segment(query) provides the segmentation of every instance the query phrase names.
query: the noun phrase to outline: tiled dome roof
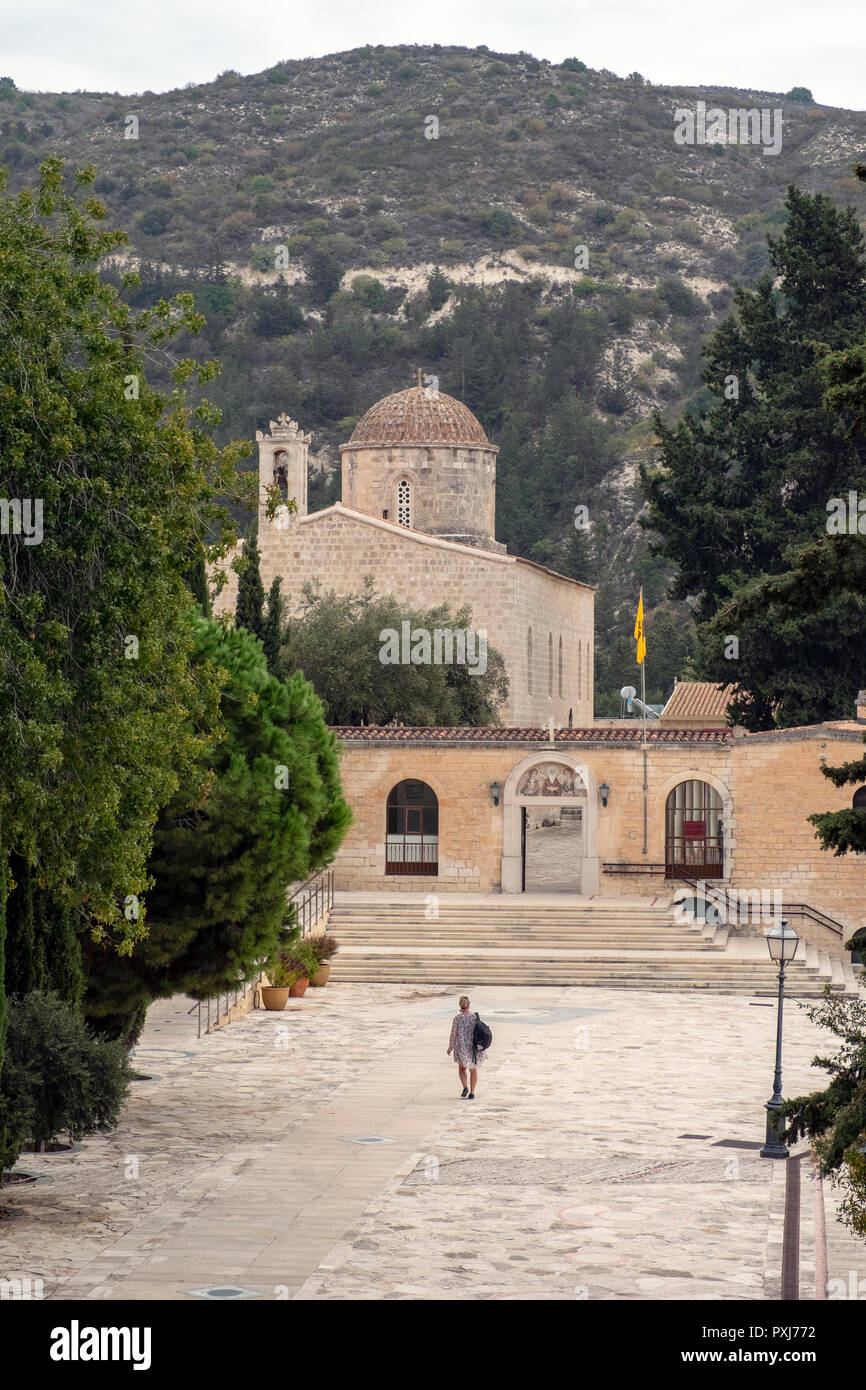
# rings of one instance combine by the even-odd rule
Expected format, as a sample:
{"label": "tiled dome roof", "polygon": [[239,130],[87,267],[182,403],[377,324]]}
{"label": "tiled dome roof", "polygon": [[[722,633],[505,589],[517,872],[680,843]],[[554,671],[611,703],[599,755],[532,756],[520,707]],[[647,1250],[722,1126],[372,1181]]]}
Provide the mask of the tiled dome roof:
{"label": "tiled dome roof", "polygon": [[416,386],[387,396],[372,406],[359,421],[349,441],[350,445],[459,444],[475,447],[491,447],[485,432],[478,420],[464,404],[441,392],[433,393],[422,387]]}

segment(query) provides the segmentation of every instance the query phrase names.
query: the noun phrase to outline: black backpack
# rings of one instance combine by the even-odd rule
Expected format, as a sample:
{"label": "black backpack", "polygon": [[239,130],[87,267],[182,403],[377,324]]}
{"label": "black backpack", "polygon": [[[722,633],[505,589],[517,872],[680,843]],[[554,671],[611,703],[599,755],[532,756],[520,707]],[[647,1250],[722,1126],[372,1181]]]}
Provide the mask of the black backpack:
{"label": "black backpack", "polygon": [[478,1013],[476,1013],[476,1020],[473,1038],[473,1052],[477,1055],[478,1050],[486,1050],[492,1045],[493,1035],[491,1030],[486,1024],[482,1022]]}

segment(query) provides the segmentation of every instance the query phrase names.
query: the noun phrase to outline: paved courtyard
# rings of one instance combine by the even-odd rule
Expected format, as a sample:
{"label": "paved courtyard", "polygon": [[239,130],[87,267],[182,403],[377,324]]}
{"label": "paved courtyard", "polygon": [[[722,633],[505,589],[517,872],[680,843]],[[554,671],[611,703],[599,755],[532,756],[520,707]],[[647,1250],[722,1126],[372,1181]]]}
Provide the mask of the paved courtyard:
{"label": "paved courtyard", "polygon": [[[754,1148],[725,1146],[761,1141],[772,1072],[775,1012],[766,1002],[702,992],[660,994],[602,989],[486,987],[468,990],[496,1035],[474,1102],[460,1101],[455,1068],[445,1054],[456,999],[439,987],[344,984],[311,991],[284,1014],[255,1012],[198,1041],[186,1000],[153,1007],[136,1061],[154,1079],[135,1083],[119,1131],[65,1155],[23,1157],[19,1166],[51,1180],[4,1195],[13,1215],[0,1224],[0,1276],[40,1278],[51,1299],[185,1299],[204,1289],[236,1286],[265,1299],[778,1299],[785,1164],[761,1160]],[[786,1012],[785,1084],[788,1095],[820,1082],[810,1058],[829,1044],[793,1003]],[[829,1276],[866,1285],[866,1248],[835,1225],[828,1191]],[[815,1298],[817,1188],[804,1159],[800,1298]]]}

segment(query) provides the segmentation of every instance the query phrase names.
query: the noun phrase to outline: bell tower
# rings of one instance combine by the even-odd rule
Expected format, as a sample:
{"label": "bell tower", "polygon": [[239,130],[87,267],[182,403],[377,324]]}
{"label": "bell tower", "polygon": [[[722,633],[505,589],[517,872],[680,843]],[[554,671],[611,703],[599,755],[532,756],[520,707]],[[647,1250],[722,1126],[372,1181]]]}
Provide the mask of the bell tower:
{"label": "bell tower", "polygon": [[268,490],[277,485],[284,500],[294,499],[297,506],[297,516],[307,515],[307,482],[308,450],[312,435],[305,435],[296,422],[282,413],[277,421],[269,421],[269,433],[257,431],[259,479],[259,535],[262,539],[270,529],[285,530],[292,517],[282,505],[271,519],[267,518]]}

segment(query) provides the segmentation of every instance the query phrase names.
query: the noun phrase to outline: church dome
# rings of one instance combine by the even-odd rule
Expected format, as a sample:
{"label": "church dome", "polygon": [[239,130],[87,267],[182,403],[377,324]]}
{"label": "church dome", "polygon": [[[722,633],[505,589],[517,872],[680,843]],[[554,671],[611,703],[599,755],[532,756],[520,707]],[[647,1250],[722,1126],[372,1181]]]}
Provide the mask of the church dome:
{"label": "church dome", "polygon": [[462,445],[477,448],[492,448],[481,424],[463,403],[441,392],[433,392],[419,385],[387,396],[376,403],[361,417],[349,441],[349,446],[406,445]]}

